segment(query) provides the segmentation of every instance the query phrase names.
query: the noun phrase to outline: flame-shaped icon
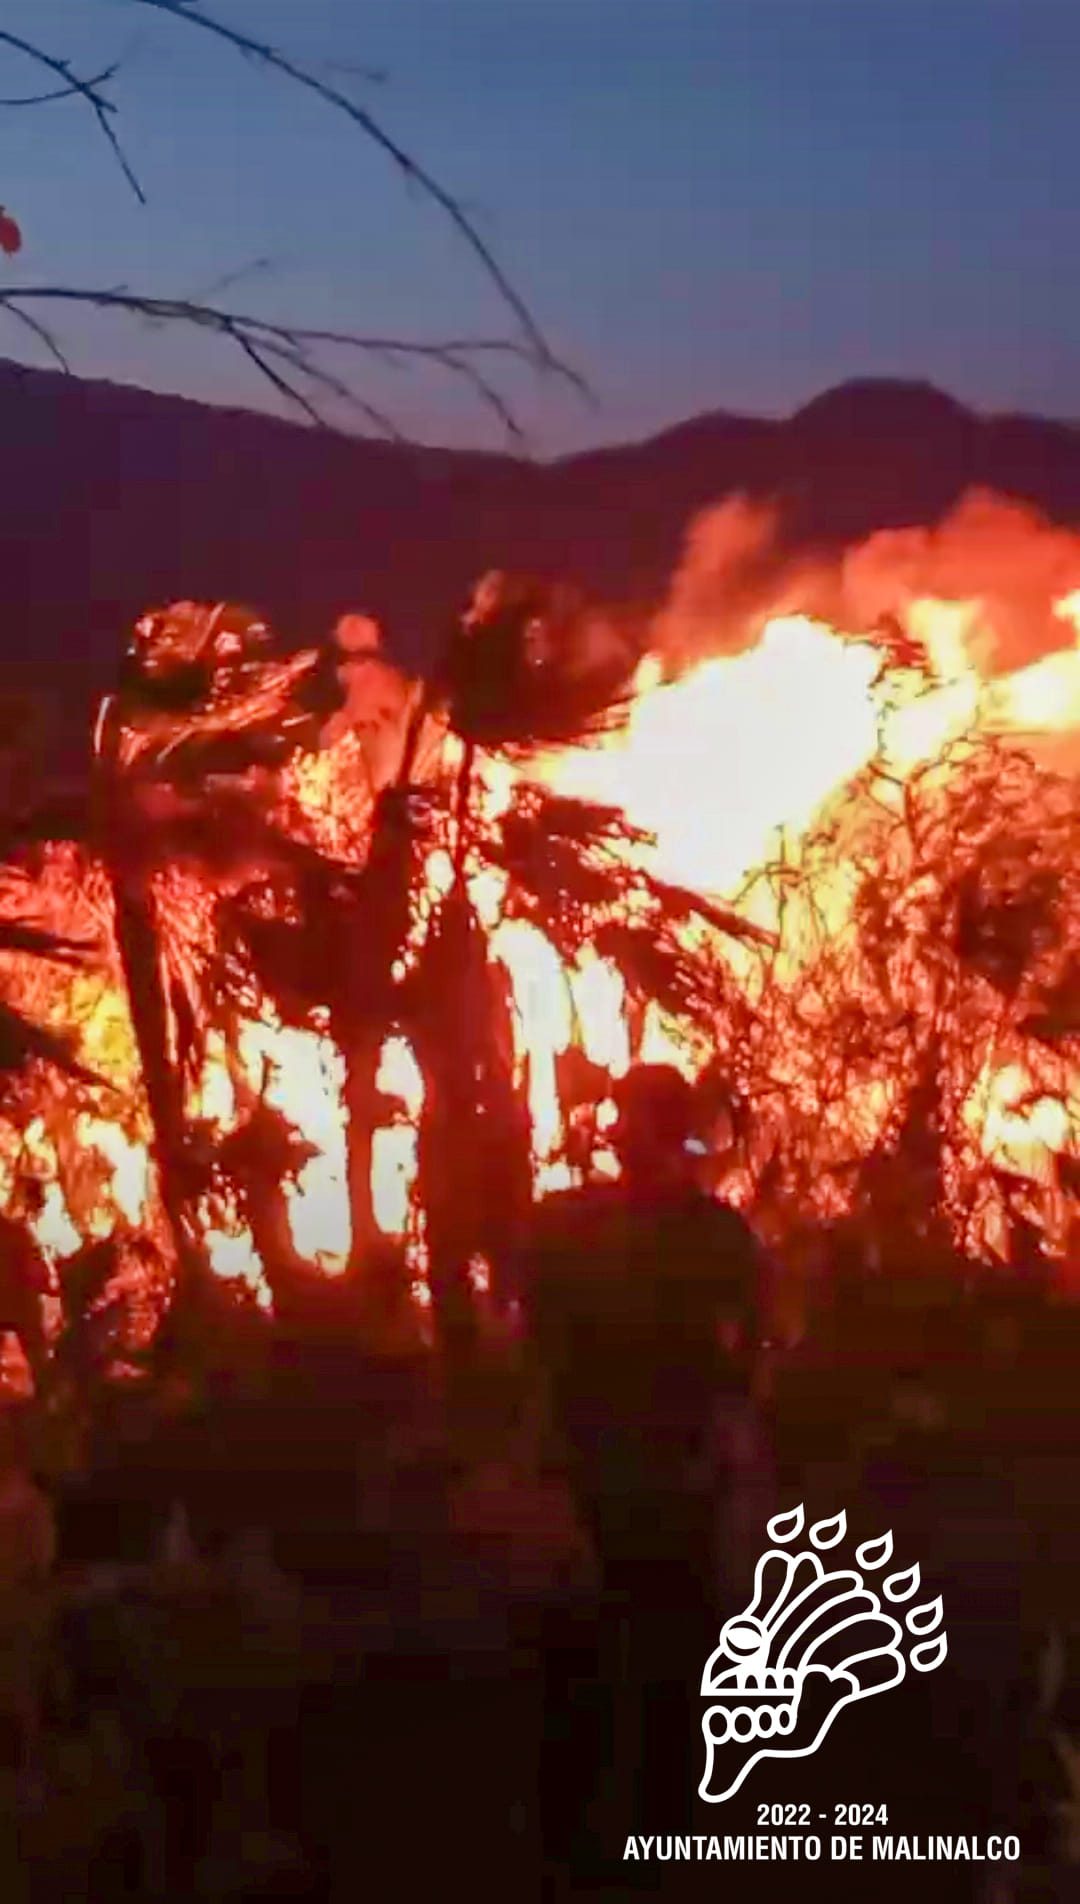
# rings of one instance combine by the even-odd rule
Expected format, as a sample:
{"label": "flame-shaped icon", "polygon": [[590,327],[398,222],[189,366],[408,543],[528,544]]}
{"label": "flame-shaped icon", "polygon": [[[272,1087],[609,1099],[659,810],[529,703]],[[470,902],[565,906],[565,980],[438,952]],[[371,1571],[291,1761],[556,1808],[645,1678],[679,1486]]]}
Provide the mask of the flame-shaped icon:
{"label": "flame-shaped icon", "polygon": [[[943,1662],[947,1652],[941,1597],[906,1608],[904,1625],[884,1607],[878,1593],[867,1585],[863,1574],[886,1566],[894,1551],[891,1531],[856,1548],[856,1566],[829,1571],[817,1554],[839,1547],[848,1533],[844,1511],[807,1529],[812,1550],[790,1550],[807,1525],[802,1504],[768,1521],[768,1534],[777,1544],[759,1558],[750,1605],[727,1621],[702,1674],[701,1693],[711,1701],[701,1721],[707,1759],[698,1795],[712,1804],[732,1797],[761,1757],[807,1756],[817,1749],[840,1709],[901,1683],[909,1661],[918,1672],[930,1671]],[[884,1578],[880,1590],[891,1604],[902,1607],[918,1593],[922,1575],[917,1564]],[[931,1637],[905,1653],[906,1634]],[[809,1685],[813,1698],[803,1699]]]}

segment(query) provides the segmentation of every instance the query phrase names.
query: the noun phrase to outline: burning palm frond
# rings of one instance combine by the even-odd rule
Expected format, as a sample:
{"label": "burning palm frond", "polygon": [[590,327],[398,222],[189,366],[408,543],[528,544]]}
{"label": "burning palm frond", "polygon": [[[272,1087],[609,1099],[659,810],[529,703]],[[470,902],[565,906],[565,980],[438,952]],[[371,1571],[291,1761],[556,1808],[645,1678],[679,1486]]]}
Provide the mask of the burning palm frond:
{"label": "burning palm frond", "polygon": [[213,607],[184,602],[144,617],[135,629],[119,694],[105,702],[97,722],[95,753],[102,762],[110,760],[127,775],[134,770],[160,778],[200,778],[215,771],[233,772],[259,758],[259,739],[276,760],[312,728],[312,711],[297,698],[323,665],[318,651],[306,651],[283,660],[273,657],[270,631],[253,611],[222,602]]}
{"label": "burning palm frond", "polygon": [[657,877],[640,862],[643,851],[653,844],[649,835],[629,824],[620,810],[562,796],[529,785],[518,789],[493,838],[485,837],[481,851],[511,876],[511,910],[538,918],[560,949],[575,953],[617,918],[621,931],[633,938],[638,931],[652,935],[664,929],[682,945],[683,929],[691,924],[759,945],[775,944],[775,935],[700,894]]}
{"label": "burning palm frond", "polygon": [[578,591],[493,571],[478,583],[471,605],[453,632],[431,686],[432,701],[445,700],[452,728],[469,744],[512,754],[562,746],[579,746],[626,723],[633,697],[629,682],[634,657],[619,640],[597,641],[589,636],[598,620]]}

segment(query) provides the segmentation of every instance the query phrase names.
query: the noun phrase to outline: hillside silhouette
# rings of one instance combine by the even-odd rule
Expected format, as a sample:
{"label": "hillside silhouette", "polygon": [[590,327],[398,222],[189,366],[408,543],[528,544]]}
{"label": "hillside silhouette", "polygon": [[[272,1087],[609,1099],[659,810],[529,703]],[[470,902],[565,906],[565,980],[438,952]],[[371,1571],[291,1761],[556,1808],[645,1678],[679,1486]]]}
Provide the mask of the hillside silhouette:
{"label": "hillside silhouette", "polygon": [[876,380],[851,382],[822,394],[787,420],[766,420],[720,413],[699,416],[646,441],[537,463],[506,455],[414,447],[334,435],[269,417],[0,362],[0,678],[7,689],[44,690],[71,731],[83,728],[90,703],[109,681],[126,631],[143,608],[179,597],[239,599],[259,605],[291,641],[317,639],[342,609],[364,605],[384,619],[391,643],[405,662],[422,666],[473,577],[488,566],[526,567],[568,575],[610,599],[651,604],[661,596],[693,513],[735,490],[778,500],[787,548],[834,547],[883,527],[936,522],[972,484],[1027,500],[1064,524],[1080,520],[1080,427],[1031,417],[977,415],[929,385]]}

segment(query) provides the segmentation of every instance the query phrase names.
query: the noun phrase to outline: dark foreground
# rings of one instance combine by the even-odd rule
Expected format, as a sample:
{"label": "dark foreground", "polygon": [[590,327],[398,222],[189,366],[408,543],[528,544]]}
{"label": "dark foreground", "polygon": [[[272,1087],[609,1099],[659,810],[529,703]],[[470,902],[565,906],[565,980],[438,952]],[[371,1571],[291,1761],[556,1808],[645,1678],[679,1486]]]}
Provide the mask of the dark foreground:
{"label": "dark foreground", "polygon": [[[423,1364],[367,1365],[319,1385],[320,1406],[220,1399],[201,1416],[126,1438],[58,1503],[59,1556],[50,1584],[5,1598],[5,1900],[425,1898],[450,1885],[478,1898],[695,1897],[943,1900],[942,1904],[1015,1904],[1080,1896],[1080,1794],[1068,1779],[1072,1741],[1080,1752],[1080,1535],[1075,1524],[1076,1432],[1067,1373],[982,1370],[978,1400],[941,1411],[930,1388],[852,1371],[860,1421],[837,1372],[792,1371],[774,1401],[729,1429],[718,1471],[718,1576],[703,1591],[658,1529],[652,1550],[666,1555],[647,1609],[603,1602],[558,1464],[497,1389],[450,1426]],[[718,1621],[742,1607],[770,1512],[803,1500],[809,1516],[845,1511],[860,1540],[892,1529],[898,1567],[918,1558],[925,1587],[943,1594],[951,1643],[945,1666],[847,1710],[815,1754],[759,1764],[732,1799],[706,1806],[694,1794],[702,1768],[700,1673]],[[872,1838],[1020,1836],[1021,1864],[835,1861],[831,1837],[851,1838],[849,1806],[888,1812],[861,1831],[868,1860]],[[698,1856],[671,1862],[625,1858],[626,1841],[684,1835]],[[746,1842],[762,1837],[787,1843],[783,1865]],[[625,1642],[629,1631],[652,1635],[639,1654]],[[185,1501],[188,1536],[170,1506]],[[801,1855],[820,1836],[821,1862]]]}

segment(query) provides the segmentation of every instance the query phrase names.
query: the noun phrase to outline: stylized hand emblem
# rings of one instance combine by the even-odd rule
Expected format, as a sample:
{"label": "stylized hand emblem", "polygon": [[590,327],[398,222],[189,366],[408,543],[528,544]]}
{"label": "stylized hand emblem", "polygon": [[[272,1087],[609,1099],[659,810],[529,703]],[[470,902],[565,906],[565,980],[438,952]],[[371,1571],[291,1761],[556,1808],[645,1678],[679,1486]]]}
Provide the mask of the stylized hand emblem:
{"label": "stylized hand emblem", "polygon": [[[863,1575],[885,1567],[894,1551],[890,1532],[856,1549],[857,1567],[828,1571],[816,1552],[769,1550],[758,1561],[750,1606],[727,1622],[702,1675],[701,1694],[711,1701],[701,1720],[707,1758],[698,1796],[713,1804],[732,1797],[760,1758],[808,1756],[817,1749],[840,1710],[902,1682],[909,1662],[919,1672],[939,1666],[948,1651],[940,1597],[908,1609],[901,1624],[867,1585]],[[920,1590],[918,1565],[882,1579],[881,1592],[888,1603],[902,1609]],[[848,1533],[844,1512],[808,1529],[812,1548],[823,1551],[838,1547]],[[802,1505],[768,1522],[769,1537],[777,1543],[794,1542],[805,1528]],[[908,1636],[933,1635],[907,1650]]]}

